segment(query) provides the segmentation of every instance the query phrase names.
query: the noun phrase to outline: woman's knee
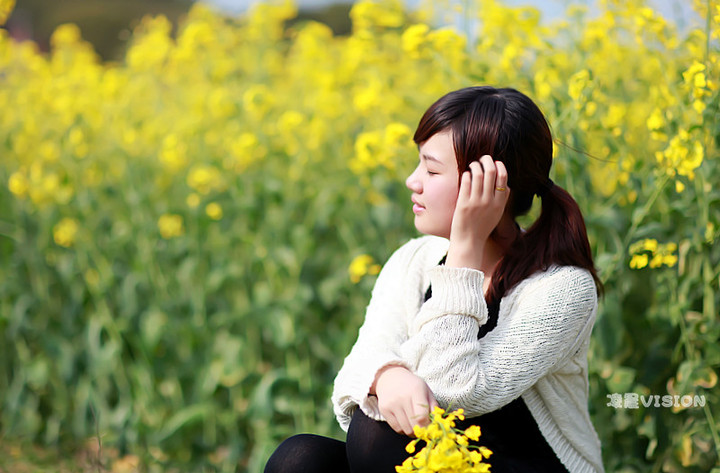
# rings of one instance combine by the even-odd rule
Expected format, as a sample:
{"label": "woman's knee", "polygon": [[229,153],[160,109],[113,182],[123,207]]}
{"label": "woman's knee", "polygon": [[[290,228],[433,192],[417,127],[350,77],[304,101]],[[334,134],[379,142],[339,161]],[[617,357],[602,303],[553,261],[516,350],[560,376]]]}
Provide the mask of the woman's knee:
{"label": "woman's knee", "polygon": [[345,444],[337,440],[312,434],[299,434],[288,438],[279,445],[268,460],[265,467],[264,473],[306,473],[341,472],[348,471],[347,461],[345,451]]}
{"label": "woman's knee", "polygon": [[411,438],[393,431],[387,423],[375,421],[364,414],[358,409],[351,422],[347,438],[347,455],[352,471],[371,471],[375,473],[394,472],[396,466],[401,464],[408,455],[405,449]]}

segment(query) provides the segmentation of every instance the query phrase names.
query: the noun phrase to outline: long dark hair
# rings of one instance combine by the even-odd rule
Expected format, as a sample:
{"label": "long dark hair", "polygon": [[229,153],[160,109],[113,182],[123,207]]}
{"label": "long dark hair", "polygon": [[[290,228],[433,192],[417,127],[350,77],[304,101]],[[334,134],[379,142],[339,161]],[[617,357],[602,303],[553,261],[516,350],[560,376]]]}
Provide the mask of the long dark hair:
{"label": "long dark hair", "polygon": [[495,270],[488,296],[497,300],[521,281],[537,271],[546,269],[552,264],[577,266],[587,269],[593,276],[600,294],[603,286],[595,269],[582,213],[570,194],[549,179],[549,172],[552,164],[553,144],[551,132],[544,115],[531,99],[515,89],[483,86],[466,88],[451,92],[437,100],[422,116],[414,136],[415,144],[420,145],[439,132],[452,131],[459,176],[469,168],[469,164],[487,153],[496,161],[502,161],[508,170],[508,185],[511,191],[509,205],[513,219],[530,211],[535,194],[541,197],[542,206],[540,215],[530,228],[513,242]]}

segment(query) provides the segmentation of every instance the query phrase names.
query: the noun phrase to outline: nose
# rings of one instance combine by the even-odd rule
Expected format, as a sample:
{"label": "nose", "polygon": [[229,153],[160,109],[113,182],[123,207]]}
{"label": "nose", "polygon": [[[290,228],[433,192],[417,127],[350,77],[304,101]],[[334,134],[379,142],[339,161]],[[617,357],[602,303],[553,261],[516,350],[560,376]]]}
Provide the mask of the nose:
{"label": "nose", "polygon": [[415,169],[407,178],[405,183],[407,188],[416,193],[421,193],[422,189],[421,183],[418,177],[419,165]]}

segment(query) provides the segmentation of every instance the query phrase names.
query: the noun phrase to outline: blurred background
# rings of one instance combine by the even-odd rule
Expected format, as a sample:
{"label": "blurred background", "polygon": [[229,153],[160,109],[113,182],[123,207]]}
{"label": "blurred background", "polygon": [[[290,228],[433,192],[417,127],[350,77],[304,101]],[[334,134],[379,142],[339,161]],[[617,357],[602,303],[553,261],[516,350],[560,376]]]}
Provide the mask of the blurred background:
{"label": "blurred background", "polygon": [[[449,90],[480,84],[513,86],[533,97],[548,118],[556,141],[552,179],[574,196],[584,213],[595,262],[605,287],[588,355],[590,410],[609,473],[719,473],[720,267],[720,122],[720,5],[717,0],[600,0],[593,2],[515,0],[304,2],[193,2],[178,0],[0,0],[0,45],[0,473],[109,472],[115,473],[260,472],[271,451],[288,435],[304,431],[343,438],[329,402],[333,379],[356,338],[377,273],[394,250],[416,234],[405,178],[418,161],[411,135],[424,109]],[[624,405],[624,394],[691,400],[689,405]],[[538,202],[520,224],[531,225]]]}

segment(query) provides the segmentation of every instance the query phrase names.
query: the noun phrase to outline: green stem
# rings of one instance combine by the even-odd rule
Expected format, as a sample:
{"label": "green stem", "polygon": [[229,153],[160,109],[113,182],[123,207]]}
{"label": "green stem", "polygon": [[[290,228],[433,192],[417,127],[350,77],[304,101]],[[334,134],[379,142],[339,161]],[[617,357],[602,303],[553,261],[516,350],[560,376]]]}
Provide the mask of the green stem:
{"label": "green stem", "polygon": [[714,419],[708,403],[704,404],[703,409],[714,441],[716,453],[720,458],[720,435],[718,432],[717,426]]}
{"label": "green stem", "polygon": [[689,333],[683,312],[683,308],[687,308],[689,304],[686,297],[687,292],[678,291],[676,286],[673,292],[680,295],[670,296],[677,302],[674,305],[677,309],[676,315],[681,332],[682,347],[685,349],[685,357],[690,360],[696,360],[697,358],[696,353],[692,344],[690,341]]}

